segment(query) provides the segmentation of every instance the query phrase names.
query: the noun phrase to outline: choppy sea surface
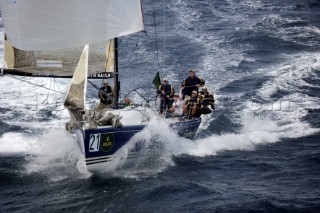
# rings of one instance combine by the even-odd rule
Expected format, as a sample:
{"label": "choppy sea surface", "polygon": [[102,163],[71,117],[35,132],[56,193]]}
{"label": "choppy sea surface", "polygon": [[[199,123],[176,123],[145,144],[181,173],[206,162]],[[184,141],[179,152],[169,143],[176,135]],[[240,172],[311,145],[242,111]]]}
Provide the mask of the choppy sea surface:
{"label": "choppy sea surface", "polygon": [[[160,71],[161,77],[167,77],[177,91],[182,80],[188,75],[188,69],[195,69],[198,76],[203,77],[209,90],[215,93],[217,108],[213,114],[204,116],[202,124],[194,140],[180,138],[163,125],[153,121],[129,143],[134,143],[142,139],[151,147],[129,167],[116,166],[105,175],[94,175],[86,171],[83,157],[74,137],[64,130],[64,124],[68,119],[68,113],[62,106],[63,95],[52,90],[65,92],[70,80],[52,79],[34,79],[0,76],[0,212],[320,212],[320,10],[320,0],[286,0],[282,1],[260,0],[201,0],[197,1],[179,0],[143,1],[145,27],[148,34],[140,33],[120,38],[120,67],[123,95],[136,87],[144,87],[145,93],[152,86],[151,82],[156,72]],[[87,100],[96,98],[96,90],[90,86]],[[1,58],[3,58],[3,41],[1,41]],[[44,86],[39,88],[29,82]],[[2,26],[1,35],[5,34]]]}

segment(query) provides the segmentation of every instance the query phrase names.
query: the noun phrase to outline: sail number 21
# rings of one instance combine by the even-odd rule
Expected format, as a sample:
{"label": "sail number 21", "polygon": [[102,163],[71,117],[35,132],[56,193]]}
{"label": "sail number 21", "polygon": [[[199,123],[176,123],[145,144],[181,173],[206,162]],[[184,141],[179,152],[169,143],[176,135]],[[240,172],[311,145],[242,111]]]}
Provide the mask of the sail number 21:
{"label": "sail number 21", "polygon": [[99,151],[100,144],[101,134],[92,134],[90,135],[89,148],[89,152],[95,152]]}

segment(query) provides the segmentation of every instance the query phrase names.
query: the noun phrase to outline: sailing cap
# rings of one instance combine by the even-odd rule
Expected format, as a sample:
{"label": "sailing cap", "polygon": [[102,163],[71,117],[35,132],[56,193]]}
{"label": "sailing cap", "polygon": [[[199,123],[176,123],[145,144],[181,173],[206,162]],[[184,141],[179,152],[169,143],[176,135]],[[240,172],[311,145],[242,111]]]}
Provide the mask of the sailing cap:
{"label": "sailing cap", "polygon": [[198,94],[197,91],[193,90],[192,93],[194,94]]}
{"label": "sailing cap", "polygon": [[109,81],[105,80],[104,79],[103,84],[108,84],[108,82]]}
{"label": "sailing cap", "polygon": [[164,78],[163,81],[168,82],[167,78]]}

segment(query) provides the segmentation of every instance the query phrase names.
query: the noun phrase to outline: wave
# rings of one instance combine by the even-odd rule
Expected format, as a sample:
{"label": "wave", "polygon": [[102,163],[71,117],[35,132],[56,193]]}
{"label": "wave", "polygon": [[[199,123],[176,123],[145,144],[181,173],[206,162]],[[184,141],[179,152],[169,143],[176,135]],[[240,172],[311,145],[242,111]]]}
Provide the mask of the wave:
{"label": "wave", "polygon": [[82,178],[87,178],[92,175],[86,170],[84,157],[81,152],[74,138],[66,131],[59,129],[46,130],[46,131],[40,135],[34,135],[19,133],[5,133],[0,138],[0,155],[15,155],[24,156],[25,160],[23,163],[23,171],[24,175],[37,174],[45,175],[49,181],[60,181],[69,178],[73,178],[77,179]]}

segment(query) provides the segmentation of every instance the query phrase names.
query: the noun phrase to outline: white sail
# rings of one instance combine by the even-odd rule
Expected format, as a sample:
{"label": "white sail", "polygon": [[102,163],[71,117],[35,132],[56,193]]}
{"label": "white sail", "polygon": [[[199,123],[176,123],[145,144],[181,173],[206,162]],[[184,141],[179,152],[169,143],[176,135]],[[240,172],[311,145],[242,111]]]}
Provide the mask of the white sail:
{"label": "white sail", "polygon": [[[72,76],[80,58],[83,47],[72,48],[53,51],[24,51],[13,47],[9,41],[5,37],[4,42],[4,59],[3,63],[5,68],[8,69],[5,74],[10,74],[13,70],[16,74],[21,73],[20,75],[27,76],[55,76],[57,77]],[[88,75],[93,78],[99,78],[100,74],[102,74],[101,78],[108,72],[113,72],[114,64],[114,43],[110,48],[110,42],[104,41],[105,42],[100,42],[90,45],[89,58],[89,66]],[[31,75],[26,75],[27,72]],[[106,64],[108,65],[107,68],[106,70]]]}
{"label": "white sail", "polygon": [[13,69],[15,65],[14,62],[15,58],[14,53],[15,52],[14,48],[11,44],[10,41],[9,43],[5,37],[4,42],[4,59],[3,64],[4,68],[6,68]]}
{"label": "white sail", "polygon": [[86,45],[83,51],[81,56],[77,67],[75,71],[65,100],[64,105],[69,111],[71,118],[71,123],[75,123],[75,121],[79,122],[83,121],[83,116],[82,111],[85,110],[85,101],[87,84],[88,62],[89,49],[89,45]]}
{"label": "white sail", "polygon": [[42,50],[54,50],[82,46],[100,41],[104,41],[143,30],[143,21],[140,0],[45,0],[0,0],[0,7],[5,30],[8,39],[14,47],[23,50],[31,50],[35,51]]}

